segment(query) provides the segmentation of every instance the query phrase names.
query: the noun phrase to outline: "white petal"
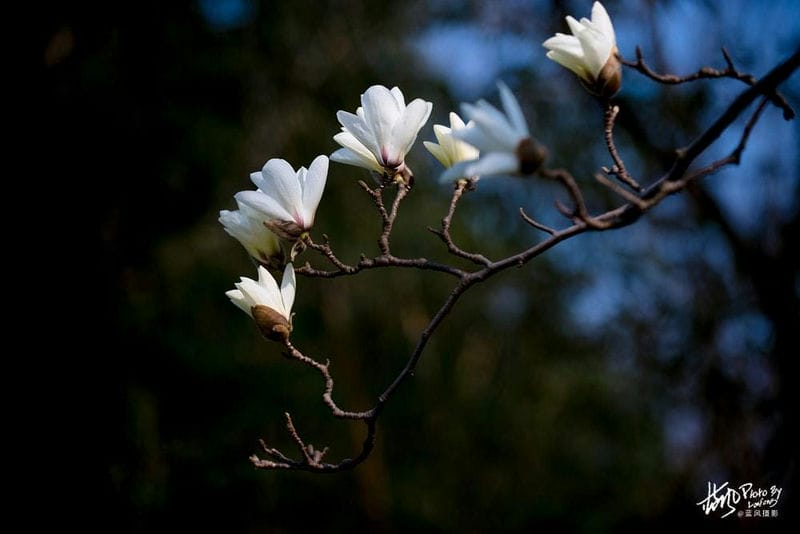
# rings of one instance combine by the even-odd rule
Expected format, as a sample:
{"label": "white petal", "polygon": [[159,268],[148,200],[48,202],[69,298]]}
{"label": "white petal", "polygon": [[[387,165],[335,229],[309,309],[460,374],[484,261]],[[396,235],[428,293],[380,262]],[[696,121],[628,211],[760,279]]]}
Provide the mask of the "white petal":
{"label": "white petal", "polygon": [[438,124],[433,125],[433,130],[438,142],[441,144],[444,139],[450,136],[452,129],[446,126]]}
{"label": "white petal", "polygon": [[237,289],[226,291],[226,297],[227,295],[233,304],[234,304],[246,313],[251,316],[251,309],[252,307],[241,291]]}
{"label": "white petal", "polygon": [[[459,138],[478,148],[481,152],[496,150],[515,150],[520,137],[515,131],[509,121],[494,107],[484,101],[480,101],[475,105],[464,104],[465,112],[475,124],[474,129],[466,128],[457,132]],[[480,131],[482,138],[470,132]]]}
{"label": "white petal", "polygon": [[587,69],[584,64],[583,57],[577,58],[573,55],[558,49],[555,49],[550,51],[546,54],[548,58],[558,63],[564,67],[570,70],[580,77],[591,83],[593,78]]}
{"label": "white petal", "polygon": [[328,158],[324,155],[320,155],[313,160],[307,172],[303,186],[302,197],[303,217],[306,230],[313,225],[315,213],[322,196],[326,183],[329,163]]}
{"label": "white petal", "polygon": [[276,281],[270,272],[262,266],[258,266],[258,281],[257,285],[260,289],[258,294],[261,298],[260,303],[268,306],[280,312],[283,310],[283,302],[281,296],[280,290]]}
{"label": "white petal", "polygon": [[528,129],[527,123],[517,100],[508,87],[503,82],[499,82],[498,85],[499,90],[503,107],[511,123],[519,135],[530,136]]}
{"label": "white petal", "polygon": [[591,19],[596,28],[611,42],[612,46],[616,45],[615,33],[609,16],[603,5],[599,2],[594,2],[592,9]]}
{"label": "white petal", "polygon": [[474,175],[468,174],[469,167],[475,164],[476,160],[471,160],[469,161],[464,161],[457,163],[449,168],[440,175],[439,182],[442,183],[449,183],[464,178],[476,177]]}
{"label": "white petal", "polygon": [[451,129],[460,129],[466,126],[464,122],[458,114],[454,112],[449,112],[449,120]]}
{"label": "white petal", "polygon": [[482,152],[501,151],[508,148],[505,144],[492,137],[486,135],[485,131],[476,125],[472,125],[453,133],[454,137],[467,143],[478,149]]}
{"label": "white petal", "polygon": [[517,157],[513,154],[506,152],[493,152],[481,156],[478,161],[466,167],[466,172],[471,176],[479,176],[484,177],[488,176],[516,174],[519,170],[519,163]]}
{"label": "white petal", "polygon": [[234,195],[236,201],[241,203],[261,213],[266,220],[277,221],[285,221],[289,222],[294,220],[294,217],[281,205],[274,199],[266,195],[260,191],[242,191]]}
{"label": "white petal", "polygon": [[392,162],[398,162],[402,161],[415,141],[419,131],[427,121],[432,110],[432,104],[421,99],[415,99],[408,106],[399,118],[392,131],[392,144],[398,153],[389,155],[393,157]]}
{"label": "white petal", "polygon": [[235,285],[240,290],[251,307],[262,305],[271,308],[279,313],[282,313],[282,304],[280,301],[280,295],[274,295],[257,282],[248,278],[242,278],[241,282]]}
{"label": "white petal", "polygon": [[566,20],[571,32],[576,35],[585,29],[585,27],[583,23],[584,19],[580,22],[579,22],[571,16],[566,16]]}
{"label": "white petal", "polygon": [[543,42],[543,46],[549,50],[559,50],[567,54],[572,55],[577,58],[583,58],[583,49],[577,37],[570,35],[566,35],[558,32],[556,35]]}
{"label": "white petal", "polygon": [[[338,133],[334,136],[334,140],[345,148],[337,151],[331,155],[331,159],[339,162],[359,166],[379,172],[383,172],[383,168],[378,161],[373,153],[356,139],[351,133],[346,131]],[[344,152],[352,152],[348,155]]]}
{"label": "white petal", "polygon": [[220,212],[219,220],[223,225],[226,232],[239,241],[247,251],[249,255],[259,260],[265,261],[278,252],[280,245],[277,237],[262,224],[262,216],[257,212],[240,203],[240,209],[236,211],[224,210]]}
{"label": "white petal", "polygon": [[262,170],[263,180],[259,187],[265,195],[272,198],[292,216],[289,220],[293,220],[299,224],[302,222],[298,221],[299,211],[302,207],[302,193],[297,174],[288,162],[279,158],[273,158],[266,163]]}
{"label": "white petal", "polygon": [[597,30],[593,28],[588,28],[581,32],[578,36],[584,51],[584,60],[586,69],[591,74],[593,81],[598,75],[608,60],[612,49],[612,45],[610,41]]}
{"label": "white petal", "polygon": [[281,284],[281,295],[287,322],[291,317],[291,311],[295,299],[296,287],[296,279],[293,264],[289,263],[285,267]]}
{"label": "white petal", "polygon": [[235,211],[225,210],[220,210],[218,221],[227,229],[230,227],[238,226],[242,224],[242,216],[239,212]]}
{"label": "white petal", "polygon": [[[356,116],[349,112],[341,111],[337,112],[337,118],[347,132],[364,147],[378,157],[380,152],[377,142],[371,128],[364,122],[364,118],[358,115],[363,115],[363,110],[359,108],[360,113]],[[336,136],[333,137],[336,141]]]}
{"label": "white petal", "polygon": [[445,167],[450,167],[452,163],[448,155],[439,144],[434,143],[429,141],[424,141],[423,144],[428,151]]}
{"label": "white petal", "polygon": [[403,92],[396,86],[391,89],[391,93],[398,105],[399,110],[400,109],[406,108]]}
{"label": "white petal", "polygon": [[390,163],[387,151],[395,152],[396,148],[390,146],[392,139],[392,129],[402,112],[396,97],[384,86],[376,85],[368,88],[362,96],[361,100],[367,127],[371,130],[376,142],[378,150],[375,154],[380,163],[385,164]]}

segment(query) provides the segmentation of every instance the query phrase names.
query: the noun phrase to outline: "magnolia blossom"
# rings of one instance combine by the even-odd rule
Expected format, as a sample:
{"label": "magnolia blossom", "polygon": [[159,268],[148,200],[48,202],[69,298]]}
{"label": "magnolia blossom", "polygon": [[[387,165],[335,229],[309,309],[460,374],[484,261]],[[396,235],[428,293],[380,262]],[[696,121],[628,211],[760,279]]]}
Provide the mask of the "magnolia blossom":
{"label": "magnolia blossom", "polygon": [[282,251],[279,239],[265,224],[268,220],[258,211],[238,201],[237,202],[239,209],[234,211],[224,210],[219,212],[219,222],[223,225],[226,232],[239,241],[251,256],[259,262],[268,266],[282,263]]}
{"label": "magnolia blossom", "polygon": [[293,266],[290,262],[285,268],[280,288],[271,274],[262,266],[258,266],[258,282],[243,276],[236,285],[236,289],[225,292],[234,304],[252,317],[263,334],[271,340],[286,341],[292,328],[291,324],[292,318],[291,309],[295,300],[296,280]]}
{"label": "magnolia blossom", "polygon": [[258,213],[269,229],[283,239],[296,240],[313,226],[315,213],[323,193],[327,178],[328,158],[322,154],[314,159],[308,169],[302,167],[297,171],[285,160],[276,158],[268,160],[261,172],[251,173],[251,180],[258,187],[258,191],[244,191],[237,193],[235,197],[240,206],[244,205]]}
{"label": "magnolia blossom", "polygon": [[423,143],[428,150],[445,168],[449,168],[460,162],[477,159],[479,154],[479,150],[469,144],[454,137],[453,132],[464,129],[466,124],[455,112],[449,113],[450,127],[437,124],[432,127],[439,144],[425,140]]}
{"label": "magnolia blossom", "polygon": [[600,2],[594,2],[591,20],[583,18],[579,21],[570,16],[565,17],[573,35],[558,33],[544,42],[543,46],[548,49],[547,57],[576,73],[586,88],[594,94],[605,97],[612,97],[621,87],[621,64],[617,57],[618,52],[614,30],[608,14]]}
{"label": "magnolia blossom", "polygon": [[343,147],[332,154],[330,159],[342,163],[361,167],[392,177],[399,175],[403,176],[410,173],[405,165],[405,157],[416,139],[418,132],[427,121],[432,109],[432,104],[418,98],[406,105],[403,94],[399,88],[395,87],[390,90],[380,85],[375,85],[368,88],[361,96],[361,105],[354,114],[341,110],[337,112],[337,118],[342,126],[342,131],[334,136],[334,140]]}
{"label": "magnolia blossom", "polygon": [[440,182],[447,182],[468,177],[511,174],[532,174],[540,166],[545,156],[544,150],[536,141],[531,138],[527,124],[517,100],[505,84],[499,81],[498,85],[504,113],[482,99],[475,104],[462,104],[463,113],[471,122],[465,128],[453,131],[452,135],[479,150],[480,158],[459,162],[448,169],[440,178]]}

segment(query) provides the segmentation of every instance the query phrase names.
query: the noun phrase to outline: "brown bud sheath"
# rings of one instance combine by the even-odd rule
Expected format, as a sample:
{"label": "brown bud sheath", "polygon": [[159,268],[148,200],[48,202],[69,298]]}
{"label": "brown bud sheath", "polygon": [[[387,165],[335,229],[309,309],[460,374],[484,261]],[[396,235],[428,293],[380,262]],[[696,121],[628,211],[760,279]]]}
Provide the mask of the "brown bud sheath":
{"label": "brown bud sheath", "polygon": [[608,60],[597,76],[597,79],[590,83],[581,78],[581,82],[590,93],[602,98],[609,99],[615,95],[621,89],[622,70],[622,66],[617,56],[618,50],[615,46],[612,50]]}
{"label": "brown bud sheath", "polygon": [[540,144],[532,138],[528,137],[519,142],[515,151],[519,164],[519,172],[524,175],[529,175],[535,173],[546,159],[547,155],[547,150]]}
{"label": "brown bud sheath", "polygon": [[268,221],[263,223],[266,227],[280,238],[289,241],[294,241],[298,239],[306,229],[304,229],[299,226],[293,221],[279,221]]}
{"label": "brown bud sheath", "polygon": [[270,340],[283,343],[289,339],[292,327],[285,317],[273,309],[263,305],[257,305],[251,308],[252,316],[257,326],[263,335]]}

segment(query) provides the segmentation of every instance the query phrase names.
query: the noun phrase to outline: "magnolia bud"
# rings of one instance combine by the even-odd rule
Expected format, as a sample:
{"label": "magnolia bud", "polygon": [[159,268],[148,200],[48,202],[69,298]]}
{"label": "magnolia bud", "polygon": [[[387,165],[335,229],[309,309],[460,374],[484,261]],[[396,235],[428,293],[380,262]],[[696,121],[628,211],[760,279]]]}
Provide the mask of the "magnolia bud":
{"label": "magnolia bud", "polygon": [[289,241],[294,241],[300,238],[301,236],[306,230],[293,221],[275,220],[266,221],[264,224],[267,228],[280,238]]}
{"label": "magnolia bud", "polygon": [[286,342],[289,338],[292,328],[290,322],[282,315],[268,306],[260,305],[256,305],[251,308],[251,314],[257,326],[263,335],[268,339],[279,342]]}
{"label": "magnolia bud", "polygon": [[521,140],[517,147],[515,152],[519,163],[519,172],[524,175],[529,175],[535,173],[546,159],[547,153],[546,148],[530,137]]}
{"label": "magnolia bud", "polygon": [[607,61],[593,82],[589,82],[581,77],[581,82],[589,92],[599,97],[609,99],[615,95],[621,89],[622,70],[622,66],[620,61],[617,56],[618,49],[615,46]]}

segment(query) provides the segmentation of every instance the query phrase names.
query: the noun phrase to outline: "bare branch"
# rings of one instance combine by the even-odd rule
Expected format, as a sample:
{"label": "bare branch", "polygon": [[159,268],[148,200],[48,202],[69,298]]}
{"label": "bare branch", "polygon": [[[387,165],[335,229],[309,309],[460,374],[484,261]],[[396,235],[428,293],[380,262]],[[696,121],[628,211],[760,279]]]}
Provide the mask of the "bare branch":
{"label": "bare branch", "polygon": [[613,129],[619,110],[618,106],[609,104],[606,108],[604,115],[604,136],[608,150],[615,164],[609,169],[603,167],[603,171],[610,175],[614,175],[624,183],[633,189],[638,191],[642,190],[641,186],[631,177],[626,168],[624,163],[617,150],[613,136]]}
{"label": "bare branch", "polygon": [[474,183],[470,180],[461,180],[456,183],[447,214],[441,221],[442,226],[442,230],[438,230],[428,227],[428,230],[437,235],[447,245],[448,251],[454,255],[468,260],[479,265],[487,265],[492,262],[483,255],[465,251],[456,245],[453,240],[450,233],[450,229],[455,210],[459,200],[465,192],[474,189]]}
{"label": "bare branch", "polygon": [[[427,260],[396,258],[390,253],[389,240],[400,203],[408,191],[401,183],[390,209],[386,211],[381,188],[372,189],[361,181],[361,186],[373,199],[384,224],[379,241],[381,254],[372,258],[362,257],[356,265],[347,265],[334,254],[325,235],[322,245],[307,239],[308,247],[320,253],[335,267],[336,271],[318,271],[307,265],[297,271],[310,276],[330,277],[353,274],[365,269],[387,266],[408,267],[441,271],[457,277],[458,281],[448,297],[423,330],[416,345],[403,367],[378,398],[371,409],[359,413],[341,410],[332,398],[333,384],[328,362],[322,363],[301,353],[287,340],[285,344],[287,356],[316,369],[324,379],[323,401],[335,417],[362,421],[366,427],[366,435],[357,456],[334,463],[323,463],[322,459],[327,449],[320,451],[304,443],[287,413],[287,430],[301,452],[302,460],[294,460],[261,442],[266,460],[252,455],[251,462],[259,469],[290,469],[329,473],[350,469],[366,460],[375,446],[377,421],[383,409],[399,388],[413,373],[430,338],[463,294],[472,287],[509,268],[521,266],[563,241],[585,232],[606,230],[630,224],[666,197],[684,189],[693,181],[731,163],[738,163],[753,129],[765,109],[767,98],[775,103],[776,88],[800,66],[800,51],[798,51],[737,97],[723,114],[692,143],[679,151],[672,168],[639,196],[603,175],[597,175],[596,179],[622,197],[627,203],[596,216],[591,216],[578,183],[568,171],[561,169],[542,169],[537,173],[542,177],[557,180],[566,188],[574,205],[571,209],[557,201],[557,207],[574,223],[567,228],[556,230],[535,221],[520,208],[520,215],[530,225],[549,234],[546,239],[518,253],[496,261],[461,250],[452,241],[448,232],[458,202],[466,186],[456,187],[440,231],[434,231],[448,246],[448,250],[455,255],[470,260],[479,265],[478,271],[469,272]],[[744,127],[739,143],[729,155],[688,175],[689,166],[761,95],[765,96]],[[636,182],[626,180],[623,176],[629,176],[615,149],[611,133],[618,109],[612,107],[606,114],[606,141],[616,168],[606,171],[637,190]],[[683,80],[705,78],[738,76],[705,69]],[[637,50],[638,62],[632,66],[645,73],[651,72],[641,58],[641,52]],[[729,57],[725,52],[729,70],[735,71]]]}
{"label": "bare branch", "polygon": [[596,174],[595,179],[600,183],[610,189],[629,203],[643,210],[646,209],[646,203],[639,197],[605,176],[601,174]]}
{"label": "bare branch", "polygon": [[689,181],[712,174],[716,172],[723,167],[730,164],[738,165],[741,160],[741,155],[745,148],[751,132],[766,107],[767,99],[764,98],[752,115],[745,126],[739,142],[732,152],[727,156],[691,173],[686,179]]}
{"label": "bare branch", "polygon": [[[651,79],[662,84],[675,85],[702,79],[727,78],[735,79],[751,86],[756,86],[756,78],[750,74],[739,72],[735,67],[731,57],[726,49],[722,47],[722,53],[727,65],[725,69],[716,69],[709,67],[703,67],[697,71],[685,76],[678,76],[670,74],[659,74],[649,67],[644,60],[641,48],[637,45],[636,52],[636,61],[632,62],[620,57],[622,63],[636,70]],[[795,116],[795,112],[786,100],[776,89],[772,88],[771,90],[765,90],[762,94],[771,100],[775,106],[781,109],[785,120],[792,120]]]}
{"label": "bare branch", "polygon": [[526,213],[522,207],[520,207],[519,210],[520,215],[525,222],[534,227],[551,235],[555,234],[557,231],[550,227],[538,222],[528,215]]}
{"label": "bare branch", "polygon": [[550,169],[540,168],[538,174],[543,177],[559,181],[567,190],[574,203],[574,209],[566,208],[560,201],[556,200],[556,208],[566,217],[574,222],[580,222],[594,229],[599,230],[608,228],[607,223],[592,217],[589,213],[581,190],[573,176],[567,171],[563,169]]}

